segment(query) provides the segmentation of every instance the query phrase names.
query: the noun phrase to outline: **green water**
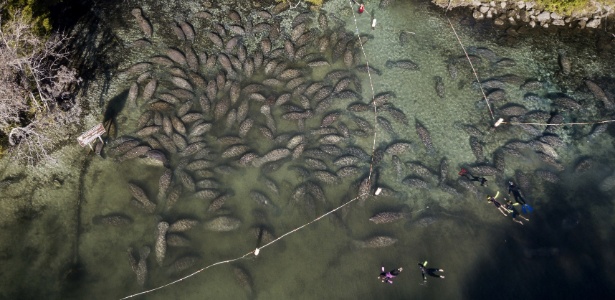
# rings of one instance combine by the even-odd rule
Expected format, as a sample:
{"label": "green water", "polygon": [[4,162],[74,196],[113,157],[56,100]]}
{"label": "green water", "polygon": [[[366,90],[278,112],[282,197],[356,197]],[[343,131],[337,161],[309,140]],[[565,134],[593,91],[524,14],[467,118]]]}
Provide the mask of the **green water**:
{"label": "green water", "polygon": [[[400,183],[388,153],[378,168],[377,184],[399,192],[394,196],[370,197],[364,204],[357,201],[261,250],[259,257],[252,256],[231,263],[248,271],[253,283],[251,296],[236,283],[230,264],[217,265],[181,282],[140,297],[144,299],[381,299],[531,299],[548,298],[577,299],[590,295],[599,300],[613,292],[613,213],[613,194],[597,187],[613,170],[613,127],[587,143],[591,126],[565,127],[556,131],[567,146],[557,150],[565,170],[558,173],[560,181],[554,185],[533,175],[535,169],[552,169],[530,151],[522,159],[507,155],[505,172],[499,177],[489,176],[489,185],[477,197],[456,186],[461,195],[456,197],[442,191],[431,180],[429,189],[411,188]],[[0,220],[2,299],[117,299],[168,283],[214,263],[240,257],[259,246],[252,228],[263,224],[277,237],[313,220],[308,208],[293,203],[292,192],[303,181],[291,167],[303,165],[303,160],[285,160],[281,168],[266,175],[278,184],[279,196],[268,190],[259,178],[262,171],[254,167],[239,167],[230,160],[219,162],[237,167],[229,174],[216,173],[215,179],[235,194],[224,204],[224,211],[243,221],[239,229],[229,232],[210,232],[199,225],[184,234],[192,243],[186,248],[168,248],[163,266],[157,265],[153,251],[157,222],[191,218],[206,222],[217,215],[206,211],[209,203],[184,194],[172,210],[148,215],[131,206],[127,182],[139,184],[152,199],[158,193],[158,180],[164,169],[135,158],[119,164],[110,157],[85,156],[85,150],[68,145],[55,152],[60,162],[70,163],[73,169],[63,169],[60,163],[47,163],[39,168],[39,177],[27,178],[2,188]],[[382,149],[396,140],[412,141],[414,148],[399,156],[403,162],[417,161],[437,173],[443,157],[449,160],[448,184],[454,185],[459,169],[476,161],[461,124],[472,124],[484,132],[494,123],[480,93],[472,84],[475,79],[468,66],[458,63],[459,76],[452,80],[447,71],[447,60],[465,55],[442,12],[425,3],[401,0],[384,9],[368,6],[378,23],[373,31],[368,14],[353,14],[346,1],[332,1],[325,6],[331,24],[339,19],[348,31],[373,35],[364,48],[369,65],[382,71],[382,75],[359,73],[365,103],[375,94],[392,90],[397,96],[390,102],[406,114],[409,125],[398,124],[387,114],[383,114],[394,126],[395,136],[378,128],[375,146]],[[469,26],[465,14],[454,12],[449,15],[465,48],[489,48],[500,58],[514,59],[515,67],[493,68],[485,58],[476,68],[481,80],[508,74],[545,82],[545,88],[533,93],[543,96],[549,93],[564,93],[586,105],[582,112],[562,112],[566,121],[607,119],[613,114],[602,110],[581,80],[598,78],[601,88],[614,95],[613,64],[593,42],[597,34],[539,31],[519,37],[512,43],[502,38],[503,32],[481,23]],[[141,6],[154,25],[153,47],[145,50],[127,49],[110,54],[121,70],[178,44],[168,26],[173,18],[188,18],[198,31],[194,49],[207,51],[203,33],[208,23],[187,17],[203,9],[197,2],[179,4],[147,3]],[[524,226],[511,222],[483,199],[496,191],[505,192],[505,180],[514,179],[516,170],[528,174],[531,186],[523,191],[535,209]],[[106,102],[97,116],[86,119],[86,123],[98,123],[110,99],[121,99],[134,80],[112,74],[105,90],[101,76],[84,95],[95,111],[100,94]],[[315,204],[318,216],[357,196],[357,185],[369,169],[366,161],[359,165],[363,173],[333,185],[322,185],[328,202]],[[127,44],[142,36],[127,6],[117,6],[114,13],[103,14],[122,43]],[[533,139],[521,129],[504,125],[483,138],[485,158],[493,163],[493,153],[509,141]],[[144,288],[139,287],[128,260],[127,248],[152,247],[148,262],[149,272]],[[505,87],[508,102],[521,104],[529,110],[556,111],[548,100],[535,103],[522,99],[526,92],[509,83]],[[117,116],[117,136],[131,134],[141,111],[126,106]],[[94,217],[121,212],[134,220],[129,226],[116,227],[93,224]],[[391,210],[410,212],[408,218],[380,226],[367,220],[376,213]],[[356,247],[357,242],[380,234],[398,239],[393,246],[373,249]],[[416,263],[428,260],[430,266],[445,269],[446,280],[430,278],[424,286]],[[244,141],[262,153],[282,146],[265,140],[254,127]],[[169,274],[169,266],[177,259],[190,254],[201,258],[195,265],[177,275]],[[376,280],[381,265],[388,269],[402,266],[404,270],[391,287]],[[414,129],[415,118],[429,130],[436,152],[428,154]],[[373,135],[356,136],[339,147],[356,146],[371,154]],[[248,196],[251,189],[266,192],[279,210],[260,206]],[[410,59],[420,66],[418,71],[385,68],[386,60]],[[574,62],[571,76],[561,75],[557,52],[562,48]],[[299,133],[295,123],[279,119],[280,111],[274,111],[279,133]],[[573,172],[578,157],[591,157],[595,163],[587,172]],[[5,162],[3,178],[33,171]],[[443,77],[446,97],[442,100],[436,95],[434,76]],[[289,26],[295,11],[280,14],[283,26]],[[401,31],[411,32],[407,45],[401,45],[399,39]],[[321,115],[306,122],[306,128],[318,128]],[[345,111],[348,101],[336,103],[329,109]],[[373,112],[355,113],[373,124]],[[249,114],[262,121],[258,106],[252,106]],[[341,119],[351,125],[349,111]],[[211,135],[223,136],[221,127]],[[406,167],[402,176],[414,175]],[[340,62],[331,68],[343,68]]]}

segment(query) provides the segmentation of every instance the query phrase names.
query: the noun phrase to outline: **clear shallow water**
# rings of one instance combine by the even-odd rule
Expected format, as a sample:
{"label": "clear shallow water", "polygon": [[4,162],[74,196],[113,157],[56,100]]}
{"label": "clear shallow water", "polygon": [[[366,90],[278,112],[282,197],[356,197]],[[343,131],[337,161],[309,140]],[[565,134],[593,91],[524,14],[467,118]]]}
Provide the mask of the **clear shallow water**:
{"label": "clear shallow water", "polygon": [[[593,292],[599,299],[613,289],[608,271],[614,264],[612,250],[612,196],[597,189],[597,185],[613,172],[613,138],[605,132],[590,144],[580,137],[591,130],[585,127],[560,130],[560,136],[570,144],[558,153],[567,169],[560,174],[561,182],[553,185],[531,175],[531,189],[525,191],[536,210],[529,223],[522,227],[499,214],[492,206],[468,193],[454,197],[433,186],[428,190],[411,189],[401,184],[393,169],[390,154],[383,158],[378,182],[400,192],[399,196],[372,198],[363,205],[353,203],[338,216],[330,216],[264,249],[258,257],[236,262],[248,271],[253,281],[254,299],[368,299],[372,298],[477,299],[498,299],[556,297],[575,299]],[[379,130],[376,146],[383,147],[398,139],[412,141],[416,147],[399,157],[404,161],[419,161],[436,172],[443,156],[450,161],[449,180],[454,181],[459,167],[475,161],[465,133],[454,124],[474,124],[484,132],[491,122],[487,111],[480,106],[480,92],[472,87],[473,78],[467,67],[459,69],[459,79],[451,80],[446,69],[446,60],[464,55],[440,11],[431,10],[427,4],[404,2],[377,12],[378,26],[374,32],[365,13],[358,20],[359,31],[374,35],[365,47],[370,64],[384,73],[373,76],[374,92],[394,91],[397,97],[390,102],[405,112],[409,120],[408,126],[398,124],[385,114],[395,127],[396,137]],[[44,274],[51,279],[32,282],[55,298],[85,298],[116,299],[142,290],[137,284],[126,255],[127,247],[153,246],[156,237],[155,228],[160,219],[171,222],[183,217],[209,220],[214,214],[204,212],[209,202],[183,197],[172,211],[155,216],[144,214],[130,206],[127,182],[139,183],[150,196],[156,195],[158,179],[164,169],[146,165],[139,158],[122,163],[94,158],[85,176],[78,255],[86,273],[75,282],[63,281],[64,264],[52,253],[63,253],[61,257],[70,257],[71,247],[59,242],[50,247],[48,238],[37,244],[37,234],[53,233],[50,212],[21,230],[9,231],[17,225],[6,225],[7,239],[13,245],[24,230],[30,244],[20,255],[17,246],[5,251],[10,270],[25,270],[5,273],[9,284],[18,286],[13,295],[33,295],[22,291],[30,285],[19,279]],[[300,178],[287,167],[302,163],[294,161],[269,174],[279,185],[281,195],[271,198],[281,209],[281,215],[259,207],[247,196],[250,189],[266,190],[255,167],[215,177],[236,195],[226,203],[227,210],[242,220],[242,226],[236,231],[220,233],[206,231],[200,226],[186,232],[192,243],[189,248],[168,248],[164,267],[157,266],[152,252],[148,260],[149,272],[145,288],[154,288],[179,277],[168,274],[168,265],[177,258],[193,254],[202,258],[190,270],[243,255],[256,247],[256,239],[249,228],[264,223],[277,237],[311,220],[302,209],[291,205],[290,195]],[[507,74],[539,79],[548,85],[541,93],[564,91],[576,99],[593,99],[579,84],[581,78],[604,76],[614,69],[603,60],[599,64],[594,49],[586,44],[567,44],[569,37],[545,32],[546,40],[535,37],[519,38],[514,47],[502,45],[496,30],[459,25],[459,18],[452,19],[465,46],[487,47],[501,57],[514,59],[517,66],[496,70],[485,63],[477,68],[482,79]],[[228,265],[212,267],[189,280],[142,297],[149,299],[246,298],[246,292],[238,286]],[[153,50],[125,52],[117,57],[124,68],[157,54],[174,43],[173,36],[163,24],[179,15],[200,10],[199,6],[187,4],[179,12],[163,4],[143,9],[161,33],[152,38],[157,46]],[[316,207],[320,213],[337,206],[357,195],[354,178],[338,185],[324,186],[329,203]],[[486,158],[493,162],[492,153],[511,139],[529,140],[529,136],[516,128],[502,128],[484,138]],[[522,159],[507,156],[504,178],[513,178],[517,169],[532,175],[534,169],[547,167],[533,155]],[[134,219],[132,225],[116,228],[92,224],[93,217],[121,211]],[[367,220],[376,212],[402,209],[411,213],[407,220],[377,226]],[[394,246],[378,249],[357,248],[353,242],[377,235],[393,236],[399,240]],[[445,269],[446,280],[429,279],[427,286],[422,286],[417,264],[425,260],[432,266]],[[334,1],[324,7],[346,23],[347,30],[354,32],[354,22],[345,1]],[[415,117],[430,131],[436,151],[434,155],[427,154],[414,129]],[[567,79],[558,73],[557,50],[565,48],[574,62],[574,75]],[[524,92],[512,85],[506,85],[508,101],[525,105],[529,109],[550,109],[550,103],[535,104],[523,101]],[[132,133],[139,111],[126,109],[118,117],[119,135]],[[141,37],[126,8],[126,24],[118,23],[116,32],[127,42]],[[405,268],[392,287],[376,280],[380,266]],[[386,69],[387,59],[411,59],[420,65],[420,71]],[[113,76],[105,99],[111,99],[129,88],[132,81]],[[589,172],[577,174],[570,171],[579,155],[590,155],[596,162]],[[246,139],[262,152],[271,148],[254,129]],[[446,99],[439,99],[434,90],[434,75],[444,78]],[[371,150],[372,136],[354,138],[353,142],[367,152]],[[501,181],[489,176],[490,186],[482,191],[488,194],[504,188]],[[399,34],[403,29],[414,32],[407,46],[399,45]],[[72,219],[57,218],[58,232],[69,231]],[[367,75],[361,73],[364,100],[371,98]],[[294,123],[279,120],[280,132],[295,132]],[[63,208],[46,209],[65,217],[74,210]],[[571,116],[586,119],[593,118],[591,109]],[[372,123],[371,111],[357,114]],[[57,197],[50,194],[33,197],[49,201]],[[308,122],[306,127],[312,128],[320,122],[320,117]],[[30,257],[55,263],[28,263]],[[254,216],[254,209],[264,212],[265,217]],[[433,223],[421,226],[428,216]],[[162,12],[152,18],[150,11]],[[412,174],[406,167],[404,176]],[[206,25],[194,22],[196,28]],[[336,106],[343,110],[347,103]]]}

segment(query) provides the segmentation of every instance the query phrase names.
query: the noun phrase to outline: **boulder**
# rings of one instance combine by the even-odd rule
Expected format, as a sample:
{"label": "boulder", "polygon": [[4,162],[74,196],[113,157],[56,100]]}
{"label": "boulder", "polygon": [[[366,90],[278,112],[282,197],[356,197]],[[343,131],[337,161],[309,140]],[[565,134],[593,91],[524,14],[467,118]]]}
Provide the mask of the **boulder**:
{"label": "boulder", "polygon": [[523,1],[519,1],[516,3],[519,10],[524,9],[526,6],[525,2]]}
{"label": "boulder", "polygon": [[541,13],[536,17],[536,21],[539,22],[545,22],[549,20],[550,20],[550,15],[552,15],[548,12],[545,11]]}
{"label": "boulder", "polygon": [[564,20],[560,19],[555,19],[557,20],[553,20],[552,24],[556,26],[564,26],[565,24]]}
{"label": "boulder", "polygon": [[476,10],[473,13],[473,18],[477,20],[481,20],[484,19],[484,16],[480,11]]}
{"label": "boulder", "polygon": [[600,26],[601,22],[602,21],[598,18],[595,18],[591,20],[586,24],[586,27],[591,28],[596,28]]}

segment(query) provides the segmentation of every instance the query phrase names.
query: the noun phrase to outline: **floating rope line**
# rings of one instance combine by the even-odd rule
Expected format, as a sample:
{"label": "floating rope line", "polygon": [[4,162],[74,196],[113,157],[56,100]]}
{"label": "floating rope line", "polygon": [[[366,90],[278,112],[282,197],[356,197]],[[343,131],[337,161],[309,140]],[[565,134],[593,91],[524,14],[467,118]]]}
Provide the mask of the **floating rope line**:
{"label": "floating rope line", "polygon": [[447,19],[451,28],[465,55],[470,65],[478,84],[484,99],[486,103],[490,113],[492,120],[495,120],[494,114],[490,106],[489,102],[480,82],[480,80],[476,71],[467,52],[460,39],[452,23],[448,17],[447,14],[450,8],[452,0],[449,0],[449,2],[444,15]]}
{"label": "floating rope line", "polygon": [[581,122],[559,123],[548,123],[526,122],[509,122],[503,121],[499,123],[501,124],[518,125],[537,125],[556,126],[577,125],[586,125],[603,124],[608,123],[615,122],[615,120],[602,120],[604,121],[586,122]]}
{"label": "floating rope line", "polygon": [[349,0],[350,9],[353,15],[353,19],[355,24],[355,30],[360,47],[366,63],[366,68],[369,80],[372,96],[372,101],[374,112],[374,136],[373,140],[371,160],[369,173],[368,177],[368,181],[371,182],[371,177],[373,173],[373,167],[375,156],[375,152],[377,132],[377,126],[378,128],[377,119],[377,114],[378,116],[377,107],[375,101],[375,91],[371,74],[369,66],[369,61],[366,54],[359,32],[356,14],[354,10],[353,3],[358,4],[355,0]]}
{"label": "floating rope line", "polygon": [[364,193],[333,209],[334,210],[329,211],[313,220],[298,227],[282,235],[274,240],[243,255],[239,257],[232,259],[217,262],[209,265],[181,278],[158,287],[137,293],[121,298],[119,300],[124,300],[138,296],[156,291],[180,282],[185,280],[196,275],[201,272],[214,266],[234,262],[248,257],[252,255],[256,256],[259,254],[260,250],[265,248],[287,236],[300,230],[316,222],[332,213],[361,198],[369,196],[369,193]]}
{"label": "floating rope line", "polygon": [[[256,249],[236,258],[217,262],[209,265],[181,278],[158,287],[154,288],[127,296],[119,299],[123,300],[131,298],[156,291],[183,281],[196,275],[212,267],[223,264],[231,263],[248,257],[252,255],[257,256],[260,252],[260,250],[269,246],[291,234],[296,232],[314,223],[359,199],[368,197],[371,192],[369,193],[363,193],[341,205],[325,213],[311,221],[300,226],[286,233],[266,244]],[[371,181],[371,177],[373,173],[374,156],[377,133],[377,108],[374,102],[375,94],[371,73],[369,69],[369,63],[367,56],[360,38],[356,16],[352,4],[353,0],[349,0],[349,4],[353,13],[353,17],[355,24],[356,32],[361,50],[365,58],[367,71],[372,95],[372,101],[374,109],[374,135],[372,149],[372,153],[368,180]]]}
{"label": "floating rope line", "polygon": [[480,80],[476,71],[467,52],[460,39],[452,23],[448,17],[446,17],[446,13],[445,12],[445,16],[451,27],[455,36],[461,47],[470,65],[478,84],[482,94],[483,98],[485,101],[489,110],[492,120],[495,120],[494,114],[492,110],[486,95],[482,86],[480,83]]}

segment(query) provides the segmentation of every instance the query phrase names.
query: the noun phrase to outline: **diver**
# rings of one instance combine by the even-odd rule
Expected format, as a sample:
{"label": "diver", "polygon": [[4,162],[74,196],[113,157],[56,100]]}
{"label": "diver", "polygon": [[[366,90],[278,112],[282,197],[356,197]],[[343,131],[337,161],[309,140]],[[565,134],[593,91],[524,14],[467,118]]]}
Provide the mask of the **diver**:
{"label": "diver", "polygon": [[518,186],[517,186],[511,181],[509,181],[508,191],[508,195],[512,195],[510,194],[512,193],[514,197],[516,202],[520,204],[525,205],[526,203],[524,198],[522,195],[520,190]]}
{"label": "diver", "polygon": [[507,216],[507,211],[496,199],[499,195],[499,191],[498,191],[495,196],[488,196],[487,199],[489,203],[493,203],[504,216]]}
{"label": "diver", "polygon": [[487,178],[474,176],[468,172],[465,168],[462,168],[458,174],[461,176],[465,176],[467,178],[471,181],[475,181],[480,182],[481,187],[482,186],[486,186],[488,184],[486,184],[488,180],[486,179]]}
{"label": "diver", "polygon": [[445,276],[437,274],[434,273],[437,272],[444,272],[444,270],[443,269],[431,268],[426,268],[426,266],[428,262],[426,261],[423,263],[418,263],[418,265],[422,273],[423,281],[426,282],[426,274],[433,277],[442,278],[442,279],[446,277]]}
{"label": "diver", "polygon": [[510,213],[513,221],[522,225],[523,225],[523,222],[522,221],[517,219],[517,216],[529,222],[530,220],[527,218],[526,218],[520,214],[519,213],[514,206],[515,204],[512,203],[512,201],[505,198],[504,199],[504,200],[506,203],[505,207]]}
{"label": "diver", "polygon": [[388,272],[385,272],[385,268],[383,267],[381,267],[381,271],[382,271],[378,277],[383,283],[387,282],[385,283],[393,284],[393,283],[392,279],[399,275],[402,270],[403,272],[403,268],[402,267],[395,269],[392,270]]}

